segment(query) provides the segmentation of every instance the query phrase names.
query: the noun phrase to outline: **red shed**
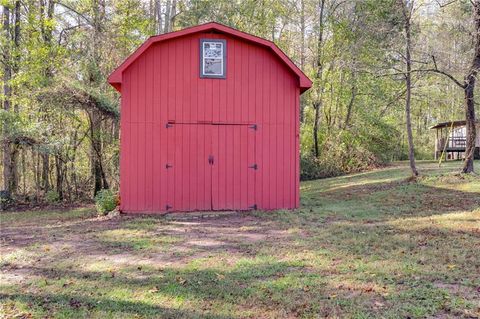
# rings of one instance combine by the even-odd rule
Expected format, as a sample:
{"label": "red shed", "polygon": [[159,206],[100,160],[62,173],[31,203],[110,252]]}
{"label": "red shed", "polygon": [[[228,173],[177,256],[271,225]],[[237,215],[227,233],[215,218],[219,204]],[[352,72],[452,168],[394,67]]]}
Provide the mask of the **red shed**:
{"label": "red shed", "polygon": [[312,83],[290,59],[272,42],[216,23],[206,24],[149,38],[110,75],[109,83],[121,93],[120,191],[122,212],[155,212],[209,210],[234,210],[295,208],[299,206],[299,95],[310,88]]}

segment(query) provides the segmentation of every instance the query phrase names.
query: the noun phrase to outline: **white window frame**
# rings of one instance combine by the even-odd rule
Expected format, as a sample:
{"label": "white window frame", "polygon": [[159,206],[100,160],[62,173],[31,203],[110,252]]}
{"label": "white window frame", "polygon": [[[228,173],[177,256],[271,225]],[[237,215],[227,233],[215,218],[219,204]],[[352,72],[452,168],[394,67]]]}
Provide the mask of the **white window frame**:
{"label": "white window frame", "polygon": [[[200,39],[200,78],[213,78],[226,79],[226,40],[222,39]],[[204,72],[205,68],[205,58],[216,60],[221,60],[221,68],[222,74],[207,74]],[[220,58],[213,58],[205,57],[205,44],[221,44],[221,50],[222,54]]]}

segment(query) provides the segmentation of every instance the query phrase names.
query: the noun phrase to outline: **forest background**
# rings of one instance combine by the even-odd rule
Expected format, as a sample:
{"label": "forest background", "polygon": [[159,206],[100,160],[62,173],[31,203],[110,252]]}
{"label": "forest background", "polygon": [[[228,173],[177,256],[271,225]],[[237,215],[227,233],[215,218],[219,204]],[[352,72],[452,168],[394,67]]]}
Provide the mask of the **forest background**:
{"label": "forest background", "polygon": [[[81,201],[91,198],[103,188],[118,189],[119,175],[120,96],[107,82],[106,77],[148,37],[211,21],[215,21],[273,41],[314,81],[313,87],[301,97],[301,171],[303,179],[320,178],[364,170],[398,160],[411,159],[413,176],[417,172],[412,159],[433,159],[435,133],[428,128],[437,122],[466,119],[466,80],[476,78],[475,60],[479,55],[480,0],[458,0],[297,0],[38,0],[1,0],[2,29],[0,38],[2,102],[0,113],[2,152],[2,188],[18,200],[30,202]],[[472,108],[478,103],[478,88],[472,85]]]}

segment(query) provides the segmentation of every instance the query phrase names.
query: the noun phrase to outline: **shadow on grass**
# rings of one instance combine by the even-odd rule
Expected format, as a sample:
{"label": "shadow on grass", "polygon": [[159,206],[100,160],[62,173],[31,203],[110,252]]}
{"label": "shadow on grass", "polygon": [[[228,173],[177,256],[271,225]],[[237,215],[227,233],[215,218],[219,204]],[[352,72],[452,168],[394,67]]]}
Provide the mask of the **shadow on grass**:
{"label": "shadow on grass", "polygon": [[[220,314],[217,310],[210,312],[204,308],[198,312],[184,308],[195,309],[195,305],[220,305],[226,309],[243,309],[250,305],[252,311],[266,313],[273,308],[296,317],[313,315],[326,316],[350,312],[353,306],[357,312],[374,314],[376,310],[371,308],[373,301],[379,300],[383,303],[392,303],[398,314],[405,317],[410,315],[409,308],[422,307],[425,314],[434,315],[444,304],[442,290],[431,285],[436,282],[444,283],[462,278],[467,279],[464,272],[468,272],[472,280],[479,261],[471,260],[457,261],[460,268],[447,275],[438,268],[430,268],[442,262],[440,247],[449,251],[445,257],[457,256],[462,242],[446,233],[455,244],[450,247],[444,244],[448,241],[434,243],[427,248],[434,250],[434,256],[417,255],[415,249],[424,249],[424,242],[415,243],[419,234],[406,232],[413,240],[402,237],[380,243],[377,234],[392,228],[388,226],[376,226],[376,234],[367,237],[357,236],[346,225],[338,225],[334,231],[315,236],[304,242],[286,241],[281,250],[273,243],[268,244],[277,257],[295,250],[321,255],[327,261],[327,265],[311,265],[312,261],[293,259],[289,261],[277,261],[273,255],[269,257],[258,257],[238,263],[228,268],[221,264],[203,266],[202,261],[184,268],[121,268],[113,274],[108,271],[92,271],[52,268],[48,266],[29,266],[21,270],[41,279],[47,284],[39,289],[33,289],[36,293],[20,293],[16,291],[0,295],[0,299],[14,300],[27,304],[33,304],[47,312],[51,309],[89,314],[103,312],[119,317],[126,313],[150,317],[187,318],[232,318],[236,316]],[[158,298],[186,300],[188,304],[180,309],[163,304]],[[401,303],[384,299],[382,292],[389,291],[386,286],[391,287],[392,298],[399,298]],[[383,260],[389,261],[385,269],[377,269],[371,264]],[[331,239],[337,231],[350,235],[350,241],[346,240],[348,236]],[[477,298],[476,294],[456,296],[466,299]],[[474,254],[474,245],[466,250],[463,246],[465,254]],[[118,299],[114,297],[117,290],[121,290],[123,294]],[[371,226],[365,225],[358,230],[359,234]],[[341,302],[330,298],[332,294],[338,295]],[[375,278],[367,275],[376,272]],[[418,300],[420,294],[424,299]]]}
{"label": "shadow on grass", "polygon": [[[268,318],[281,313],[293,317],[334,316],[361,313],[366,317],[428,317],[440,313],[447,302],[442,293],[447,289],[453,298],[452,308],[466,308],[465,302],[480,298],[475,289],[480,283],[477,277],[480,261],[477,257],[480,234],[472,224],[478,220],[470,212],[480,208],[480,194],[436,187],[430,184],[387,181],[389,172],[379,172],[375,182],[334,185],[305,188],[302,198],[303,208],[292,212],[259,212],[220,218],[171,221],[166,219],[141,216],[123,216],[112,221],[78,220],[51,225],[32,222],[27,225],[6,225],[7,234],[14,242],[5,241],[8,248],[23,247],[35,241],[46,244],[67,242],[73,248],[66,253],[60,250],[50,251],[48,257],[19,269],[14,268],[15,262],[1,270],[27,274],[34,284],[7,288],[0,298],[35,305],[48,313],[68,311],[87,315],[98,312],[108,313],[115,317],[137,314],[148,317],[189,318],[230,318],[259,310]],[[98,262],[103,270],[115,257],[120,260],[113,273],[107,270],[90,272],[88,262]],[[151,247],[165,242],[164,251],[156,250],[144,256],[142,247]],[[174,259],[175,253],[188,250],[192,255]],[[388,306],[388,310],[375,308],[375,301]],[[174,237],[172,241],[158,240],[158,236]],[[109,233],[108,241],[101,237],[106,231],[121,230]],[[178,262],[173,266],[164,264],[172,260]],[[390,293],[386,298],[377,290]],[[147,261],[147,267],[139,261]]]}
{"label": "shadow on grass", "polygon": [[363,185],[344,186],[338,189],[332,189],[320,191],[308,190],[304,191],[300,213],[307,211],[306,218],[313,217],[312,213],[335,215],[339,217],[358,219],[389,220],[405,217],[435,215],[458,211],[471,211],[480,208],[480,193],[466,192],[427,185],[421,183],[402,181],[387,182],[382,182]]}
{"label": "shadow on grass", "polygon": [[[302,266],[295,262],[282,262],[273,261],[241,264],[229,271],[210,268],[202,269],[194,268],[190,269],[166,268],[161,271],[134,271],[128,268],[128,272],[118,271],[114,277],[108,271],[83,271],[68,269],[54,269],[46,267],[28,267],[23,270],[40,277],[49,285],[43,287],[39,293],[2,293],[0,299],[13,300],[28,304],[32,303],[46,311],[50,309],[70,309],[76,312],[94,313],[100,311],[119,316],[125,313],[138,314],[142,316],[177,318],[234,318],[237,316],[220,314],[206,310],[201,312],[173,309],[158,305],[159,301],[155,301],[156,297],[166,297],[167,300],[176,299],[189,301],[187,309],[198,302],[202,304],[216,304],[229,310],[237,308],[241,311],[255,311],[267,311],[277,308],[292,313],[300,309],[305,313],[313,311],[310,307],[318,300],[328,300],[328,295],[319,289],[308,291],[303,289],[306,281],[319,287],[318,282],[321,278],[304,270]],[[119,300],[109,294],[117,290],[128,291],[128,300]],[[69,286],[64,287],[60,293],[50,293],[60,288],[64,282],[74,282]],[[291,284],[276,284],[277,280],[281,280],[286,277]],[[130,300],[133,295],[150,302]],[[100,292],[108,297],[93,297]],[[245,308],[250,304],[251,309]],[[145,294],[150,295],[145,299]]]}
{"label": "shadow on grass", "polygon": [[42,308],[47,312],[54,309],[62,309],[60,312],[68,316],[77,317],[87,317],[91,311],[96,310],[114,318],[127,314],[131,316],[139,315],[154,318],[203,318],[222,319],[233,318],[230,316],[217,315],[213,313],[204,313],[179,309],[175,309],[158,306],[139,301],[116,300],[107,298],[96,298],[83,296],[76,294],[47,294],[43,293],[39,294],[0,294],[0,299],[10,300],[24,303],[25,304]]}

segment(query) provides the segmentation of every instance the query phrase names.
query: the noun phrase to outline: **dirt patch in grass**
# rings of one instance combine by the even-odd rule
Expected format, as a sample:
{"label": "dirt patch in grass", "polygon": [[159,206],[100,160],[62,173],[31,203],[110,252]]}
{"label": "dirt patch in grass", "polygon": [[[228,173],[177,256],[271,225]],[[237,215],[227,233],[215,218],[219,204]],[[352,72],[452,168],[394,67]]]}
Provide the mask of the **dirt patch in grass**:
{"label": "dirt patch in grass", "polygon": [[153,264],[169,262],[187,262],[216,252],[241,253],[249,250],[248,246],[257,242],[275,241],[291,235],[282,230],[266,228],[264,224],[259,228],[259,221],[254,217],[244,213],[217,214],[218,213],[202,213],[202,218],[197,215],[179,214],[174,216],[162,217],[124,215],[111,219],[95,217],[61,220],[46,219],[43,224],[34,221],[22,222],[18,225],[2,225],[1,243],[2,256],[7,256],[16,251],[26,249],[34,255],[28,260],[33,260],[37,255],[43,261],[73,258],[81,258],[85,256],[119,260],[127,260],[136,254],[142,255]]}

